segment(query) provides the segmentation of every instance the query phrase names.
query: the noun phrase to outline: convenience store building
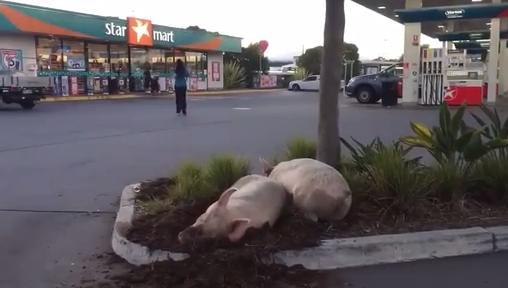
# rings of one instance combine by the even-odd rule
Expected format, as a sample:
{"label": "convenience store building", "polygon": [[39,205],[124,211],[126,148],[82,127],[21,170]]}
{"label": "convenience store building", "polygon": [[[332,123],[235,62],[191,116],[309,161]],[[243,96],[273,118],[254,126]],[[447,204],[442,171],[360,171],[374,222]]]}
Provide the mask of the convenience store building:
{"label": "convenience store building", "polygon": [[55,95],[112,94],[143,90],[144,71],[150,68],[152,76],[157,76],[162,90],[172,85],[175,63],[179,58],[185,62],[190,73],[189,86],[191,90],[223,89],[223,53],[228,52],[241,52],[241,38],[223,35],[199,29],[185,29],[156,25],[146,19],[129,18],[125,20],[113,17],[106,17],[47,8],[4,1],[0,1],[0,75],[49,77]]}

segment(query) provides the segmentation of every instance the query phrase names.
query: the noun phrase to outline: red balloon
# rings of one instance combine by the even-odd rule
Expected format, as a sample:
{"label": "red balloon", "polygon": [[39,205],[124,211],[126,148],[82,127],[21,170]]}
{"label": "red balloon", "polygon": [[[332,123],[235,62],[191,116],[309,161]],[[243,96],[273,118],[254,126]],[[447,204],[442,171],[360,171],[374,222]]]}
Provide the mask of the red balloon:
{"label": "red balloon", "polygon": [[262,53],[264,54],[268,48],[269,44],[268,41],[264,40],[263,40],[259,42],[259,48],[261,52]]}

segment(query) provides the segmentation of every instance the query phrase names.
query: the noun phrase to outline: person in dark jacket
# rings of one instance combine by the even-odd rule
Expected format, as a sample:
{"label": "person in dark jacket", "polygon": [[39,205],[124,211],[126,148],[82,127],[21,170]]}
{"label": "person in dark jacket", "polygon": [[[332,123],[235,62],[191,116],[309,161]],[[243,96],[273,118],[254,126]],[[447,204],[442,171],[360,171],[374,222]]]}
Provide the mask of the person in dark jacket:
{"label": "person in dark jacket", "polygon": [[151,87],[152,78],[150,69],[151,69],[150,65],[149,63],[145,63],[144,68],[144,88],[145,92],[149,92]]}
{"label": "person in dark jacket", "polygon": [[183,113],[184,116],[187,115],[187,106],[186,99],[187,85],[187,81],[189,74],[182,60],[178,59],[176,63],[175,76],[175,86],[176,102],[176,106],[177,114]]}

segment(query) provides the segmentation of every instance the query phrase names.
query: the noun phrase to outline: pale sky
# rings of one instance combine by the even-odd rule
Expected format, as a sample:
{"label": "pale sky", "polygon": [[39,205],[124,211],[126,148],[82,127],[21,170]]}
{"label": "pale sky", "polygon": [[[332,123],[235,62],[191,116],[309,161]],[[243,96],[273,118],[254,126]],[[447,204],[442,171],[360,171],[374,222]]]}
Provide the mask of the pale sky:
{"label": "pale sky", "polygon": [[[271,60],[290,60],[292,56],[301,54],[303,47],[310,48],[323,44],[323,36],[325,4],[325,0],[177,0],[158,1],[154,0],[124,0],[120,1],[104,0],[17,0],[16,2],[107,16],[113,16],[123,18],[130,16],[149,19],[155,24],[184,28],[193,25],[197,25],[210,31],[215,31],[228,35],[243,37],[243,46],[266,39],[270,44],[266,54]],[[403,52],[404,29],[402,25],[357,4],[350,0],[346,0],[345,6],[346,18],[345,41],[359,46],[361,60],[371,59],[381,56],[387,58],[398,58]],[[438,45],[436,41],[426,37],[422,37],[422,44]]]}

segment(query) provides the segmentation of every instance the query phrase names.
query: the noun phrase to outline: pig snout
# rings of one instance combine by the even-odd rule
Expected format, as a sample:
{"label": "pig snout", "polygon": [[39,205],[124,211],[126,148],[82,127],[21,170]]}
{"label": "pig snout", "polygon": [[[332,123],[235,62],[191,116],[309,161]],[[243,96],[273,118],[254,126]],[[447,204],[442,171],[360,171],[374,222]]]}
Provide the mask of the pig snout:
{"label": "pig snout", "polygon": [[178,234],[178,239],[181,244],[184,244],[197,239],[201,233],[199,228],[192,226],[190,226]]}

